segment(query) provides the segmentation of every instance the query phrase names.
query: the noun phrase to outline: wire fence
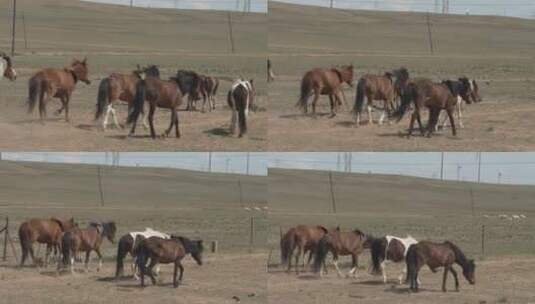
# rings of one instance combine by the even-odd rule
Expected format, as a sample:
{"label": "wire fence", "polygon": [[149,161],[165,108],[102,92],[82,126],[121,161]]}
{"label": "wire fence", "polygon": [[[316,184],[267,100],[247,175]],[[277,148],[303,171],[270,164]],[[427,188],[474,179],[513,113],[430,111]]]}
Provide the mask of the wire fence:
{"label": "wire fence", "polygon": [[155,8],[182,9],[220,10],[243,12],[267,12],[267,0],[84,0],[82,1],[102,3],[122,5],[134,7]]}

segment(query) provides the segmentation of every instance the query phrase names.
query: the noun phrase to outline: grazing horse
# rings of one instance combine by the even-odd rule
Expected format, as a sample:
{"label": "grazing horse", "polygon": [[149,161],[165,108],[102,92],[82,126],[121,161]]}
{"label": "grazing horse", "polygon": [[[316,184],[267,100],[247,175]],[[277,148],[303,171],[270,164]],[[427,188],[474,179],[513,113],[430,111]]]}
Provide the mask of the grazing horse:
{"label": "grazing horse", "polygon": [[84,263],[86,271],[88,271],[88,264],[91,251],[95,251],[99,258],[99,262],[97,270],[98,272],[102,266],[102,255],[100,251],[100,247],[105,237],[113,244],[115,243],[115,236],[117,228],[115,224],[112,220],[111,222],[93,222],[89,224],[87,228],[83,229],[77,228],[71,230],[64,233],[61,246],[62,248],[63,259],[62,263],[58,263],[58,272],[62,264],[65,266],[70,265],[70,270],[74,275],[74,264],[75,258],[81,251],[86,253],[85,261]]}
{"label": "grazing horse", "polygon": [[320,95],[328,95],[330,100],[331,112],[331,117],[336,116],[335,112],[342,99],[345,103],[345,97],[340,87],[344,82],[353,87],[353,65],[351,65],[338,68],[316,68],[305,73],[301,82],[301,91],[300,98],[296,106],[303,109],[305,114],[308,112],[308,100],[312,94],[314,97],[312,104],[312,113],[315,118],[316,115],[316,105]]}
{"label": "grazing horse", "polygon": [[[180,261],[189,254],[194,258],[198,265],[202,265],[203,240],[191,240],[185,237],[177,236],[172,235],[170,239],[164,239],[157,237],[150,237],[141,241],[135,250],[137,257],[137,263],[140,270],[141,278],[141,286],[144,287],[144,278],[147,272],[154,286],[156,282],[152,269],[159,263],[165,264],[174,263],[173,286],[176,288],[182,280],[184,268]],[[177,281],[177,270],[180,269],[180,274]],[[147,270],[147,261],[150,260]]]}
{"label": "grazing horse", "polygon": [[236,135],[239,126],[239,133],[238,137],[241,137],[247,133],[247,120],[249,111],[253,106],[254,101],[256,94],[254,83],[252,79],[248,81],[239,79],[232,84],[227,96],[227,101],[232,113],[231,117],[230,132],[231,134]]}
{"label": "grazing horse", "polygon": [[49,256],[52,250],[52,249],[57,250],[61,243],[61,237],[63,233],[77,226],[73,218],[66,220],[61,220],[56,218],[42,219],[33,218],[21,224],[19,228],[19,238],[22,254],[20,265],[21,268],[24,265],[29,253],[34,264],[37,264],[33,249],[33,243],[36,242],[47,245],[45,259],[44,263],[46,268],[48,264]]}
{"label": "grazing horse", "polygon": [[37,103],[39,103],[39,111],[41,123],[46,117],[46,105],[51,98],[58,98],[62,101],[62,106],[57,112],[59,115],[65,109],[65,120],[69,122],[69,102],[72,94],[78,81],[82,81],[88,85],[92,84],[88,78],[88,69],[87,60],[85,57],[82,61],[75,59],[69,66],[62,69],[52,68],[47,68],[39,71],[32,76],[29,81],[28,113],[32,113]]}
{"label": "grazing horse", "polygon": [[[386,264],[389,261],[396,263],[404,262],[407,253],[410,246],[417,243],[417,240],[410,236],[403,238],[388,235],[380,238],[369,237],[372,265],[373,274],[382,274],[384,283],[387,283]],[[406,273],[406,266],[399,277],[399,284],[402,284],[404,278]]]}
{"label": "grazing horse", "polygon": [[446,292],[446,281],[448,272],[451,272],[454,278],[456,291],[460,290],[457,273],[452,266],[455,263],[461,266],[464,276],[471,285],[475,284],[475,265],[474,260],[467,259],[462,251],[455,245],[448,241],[441,243],[436,243],[428,241],[421,241],[414,245],[411,245],[406,256],[406,260],[408,275],[408,279],[410,283],[410,289],[416,293],[418,290],[418,273],[423,266],[427,265],[432,272],[437,272],[437,268],[444,267],[442,286],[442,291]]}
{"label": "grazing horse", "polygon": [[275,79],[275,75],[272,68],[272,63],[270,59],[268,57],[267,62],[267,82],[273,82]]}
{"label": "grazing horse", "polygon": [[197,73],[193,71],[183,70],[178,70],[176,74],[175,79],[179,86],[183,96],[188,95],[188,100],[186,110],[189,111],[196,111],[196,106],[195,101],[199,100],[201,96],[202,92],[202,84],[203,80],[202,76]]}
{"label": "grazing horse", "polygon": [[4,52],[0,52],[0,80],[4,78],[5,77],[11,81],[12,81],[16,80],[17,76],[16,70],[13,67],[11,58],[6,54]]}
{"label": "grazing horse", "polygon": [[[464,101],[468,104],[474,103],[482,100],[479,96],[479,90],[474,88],[477,87],[475,80],[470,80],[466,77],[462,77],[457,80],[446,80],[442,81],[442,84],[446,85],[452,94],[453,96],[457,98],[456,109],[457,107],[457,116],[459,120],[459,127],[462,128],[464,127],[462,120],[462,101]],[[445,115],[441,124],[440,124],[443,129],[447,120]]]}
{"label": "grazing horse", "polygon": [[386,113],[389,119],[391,111],[394,109],[394,103],[396,95],[392,78],[393,74],[388,72],[382,76],[366,74],[360,78],[357,85],[354,109],[355,119],[355,126],[360,126],[360,118],[364,105],[364,99],[365,97],[367,102],[368,120],[369,125],[373,123],[372,112],[373,100],[383,100],[383,110],[378,123],[382,124]]}
{"label": "grazing horse", "polygon": [[352,266],[347,276],[357,277],[358,257],[364,250],[368,248],[367,237],[364,233],[357,229],[352,231],[342,232],[338,226],[337,228],[329,230],[329,231],[319,242],[316,255],[314,259],[314,268],[315,272],[319,272],[321,277],[323,274],[323,269],[325,269],[325,260],[329,251],[333,254],[333,264],[338,273],[339,276],[343,276],[338,266],[338,259],[339,255],[351,255],[352,259]]}
{"label": "grazing horse", "polygon": [[128,116],[127,122],[132,123],[132,127],[129,136],[134,135],[138,117],[143,110],[145,101],[149,102],[149,112],[148,117],[151,135],[152,139],[156,138],[154,127],[154,114],[156,107],[165,108],[169,109],[171,112],[170,125],[163,135],[168,137],[174,125],[176,138],[180,137],[178,112],[178,108],[182,103],[182,93],[179,84],[179,79],[172,77],[169,81],[160,80],[158,66],[152,65],[143,69],[140,75],[142,79],[136,84],[136,92],[133,103],[133,109]]}
{"label": "grazing horse", "polygon": [[[130,74],[113,73],[100,81],[97,97],[97,102],[95,116],[95,120],[100,119],[105,112],[104,119],[102,123],[102,129],[106,130],[109,116],[111,113],[116,128],[120,129],[121,127],[118,122],[116,112],[114,108],[114,102],[117,100],[127,102],[129,113],[131,109],[135,95],[137,82],[141,80],[140,75],[142,71],[138,64],[137,70],[135,70]],[[146,118],[143,110],[142,113],[142,122],[145,129],[148,129]]]}
{"label": "grazing horse", "polygon": [[[169,239],[170,235],[154,230],[150,228],[145,228],[145,231],[133,232],[128,233],[124,235],[119,239],[117,252],[116,265],[116,272],[115,277],[118,277],[124,273],[124,265],[123,261],[127,254],[130,254],[132,258],[135,258],[134,248],[135,248],[140,240],[155,236],[165,239]],[[133,273],[133,277],[137,280],[137,267],[134,259],[131,269]]]}
{"label": "grazing horse", "polygon": [[394,115],[399,123],[403,117],[410,105],[414,103],[414,111],[411,116],[410,126],[409,127],[408,136],[411,136],[415,120],[417,120],[422,134],[425,137],[425,132],[421,120],[420,111],[426,106],[429,110],[429,118],[427,126],[427,135],[429,138],[435,129],[441,111],[446,110],[452,129],[452,134],[456,136],[456,129],[453,114],[457,101],[446,85],[433,83],[430,79],[416,79],[410,81],[403,89],[401,96],[401,104]]}
{"label": "grazing horse", "polygon": [[215,110],[216,104],[216,96],[219,85],[219,81],[216,77],[205,75],[201,75],[201,93],[203,97],[203,101],[202,112],[205,112],[205,108],[206,100],[208,100],[209,106],[209,111]]}
{"label": "grazing horse", "polygon": [[329,231],[325,227],[318,225],[314,226],[300,225],[291,228],[281,237],[280,245],[281,257],[281,264],[288,264],[287,268],[287,272],[290,272],[291,268],[291,261],[295,250],[297,249],[297,252],[295,256],[295,270],[298,275],[299,273],[299,259],[302,254],[304,264],[304,257],[307,251],[310,252],[308,262],[316,251],[320,240]]}

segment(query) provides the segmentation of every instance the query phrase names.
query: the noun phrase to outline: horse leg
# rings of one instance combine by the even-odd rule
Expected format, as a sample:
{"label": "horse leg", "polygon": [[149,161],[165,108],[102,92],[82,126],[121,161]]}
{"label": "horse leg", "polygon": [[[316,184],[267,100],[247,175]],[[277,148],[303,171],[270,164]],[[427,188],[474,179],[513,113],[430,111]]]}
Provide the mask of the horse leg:
{"label": "horse leg", "polygon": [[315,90],[314,93],[314,98],[312,104],[312,114],[315,119],[316,117],[316,106],[320,96],[321,92],[319,90]]}
{"label": "horse leg", "polygon": [[458,293],[459,289],[459,283],[457,273],[451,265],[449,269],[449,270],[452,274],[455,282],[455,289]]}
{"label": "horse leg", "polygon": [[237,109],[232,109],[231,124],[230,129],[230,133],[235,136],[237,132],[238,114]]}
{"label": "horse leg", "polygon": [[462,122],[462,99],[459,95],[457,98],[457,107],[459,122],[459,126],[460,128],[464,128],[464,126]]}
{"label": "horse leg", "polygon": [[[178,287],[177,276],[178,268],[178,264],[180,263],[177,259],[177,262],[176,260],[174,264],[173,281],[173,285],[176,289]],[[204,103],[203,105],[203,112],[204,110]]]}
{"label": "horse leg", "polygon": [[425,134],[425,132],[421,119],[420,111],[418,110],[416,113],[416,119],[420,129],[420,131],[423,137]]}
{"label": "horse leg", "polygon": [[180,138],[181,137],[179,125],[179,119],[178,115],[179,116],[177,111],[176,109],[174,110],[176,114],[175,117],[175,134],[176,138]]}
{"label": "horse leg", "polygon": [[113,105],[111,105],[111,110],[112,110],[111,112],[114,122],[115,127],[118,129],[122,129],[122,128],[119,123],[118,120],[116,113],[116,111],[113,107]]}
{"label": "horse leg", "polygon": [[299,275],[299,257],[301,256],[302,252],[302,251],[301,247],[298,247],[298,249],[297,253],[295,257],[295,270],[297,275]]}
{"label": "horse leg", "polygon": [[366,97],[367,103],[368,120],[368,124],[373,124],[372,108],[373,98],[372,100],[371,96],[367,95]]}
{"label": "horse leg", "polygon": [[171,114],[169,127],[166,129],[163,135],[163,137],[168,137],[170,132],[172,129],[175,123],[175,117],[176,113],[173,108],[172,110],[171,108]]}
{"label": "horse leg", "polygon": [[444,269],[442,285],[442,291],[445,292],[446,292],[446,284],[448,272],[449,266],[445,266]]}
{"label": "horse leg", "polygon": [[387,112],[387,111],[389,104],[388,106],[388,101],[386,98],[384,101],[384,105],[383,110],[379,119],[378,125],[382,125]]}
{"label": "horse leg", "polygon": [[337,102],[337,99],[336,101],[334,97],[331,93],[331,95],[329,95],[330,104],[331,112],[329,117],[331,118],[335,117],[336,113],[335,115],[335,109],[334,111],[335,106],[335,102]]}
{"label": "horse leg", "polygon": [[153,285],[156,285],[156,280],[154,276],[153,271],[154,266],[158,263],[156,259],[153,258],[152,257],[149,265],[148,268],[148,274],[151,279]]}
{"label": "horse leg", "polygon": [[156,137],[156,136],[154,128],[154,114],[156,105],[152,103],[151,102],[148,116],[150,129],[151,136],[154,140]]}
{"label": "horse leg", "polygon": [[108,119],[111,109],[111,104],[107,104],[109,105],[106,108],[106,112],[103,120],[102,127],[103,131],[105,131],[107,129]]}
{"label": "horse leg", "polygon": [[47,243],[46,248],[44,263],[44,268],[47,268],[49,260],[50,254],[52,250],[51,246],[52,245],[48,244]]}
{"label": "horse leg", "polygon": [[453,136],[456,136],[457,132],[456,133],[456,128],[453,116],[453,111],[451,108],[451,107],[446,110],[449,118],[452,131]]}
{"label": "horse leg", "polygon": [[338,265],[338,260],[337,258],[333,258],[333,264],[337,272],[339,277],[343,277],[342,273],[339,268]]}
{"label": "horse leg", "polygon": [[62,98],[62,102],[65,109],[65,120],[66,122],[70,122],[69,113],[69,108],[70,94],[67,94],[66,96]]}
{"label": "horse leg", "polygon": [[358,256],[357,256],[353,254],[352,257],[352,267],[348,274],[348,277],[352,276],[354,278],[358,277],[357,276],[357,270],[358,260]]}
{"label": "horse leg", "polygon": [[380,265],[382,274],[383,276],[383,282],[386,284],[388,280],[387,278],[386,267],[386,259],[382,261]]}
{"label": "horse leg", "polygon": [[99,248],[96,248],[95,251],[97,254],[99,259],[97,268],[97,272],[99,272],[102,267],[103,262],[103,258]]}
{"label": "horse leg", "polygon": [[409,138],[412,134],[414,123],[417,118],[417,113],[416,111],[411,114],[411,116],[410,123],[408,133]]}

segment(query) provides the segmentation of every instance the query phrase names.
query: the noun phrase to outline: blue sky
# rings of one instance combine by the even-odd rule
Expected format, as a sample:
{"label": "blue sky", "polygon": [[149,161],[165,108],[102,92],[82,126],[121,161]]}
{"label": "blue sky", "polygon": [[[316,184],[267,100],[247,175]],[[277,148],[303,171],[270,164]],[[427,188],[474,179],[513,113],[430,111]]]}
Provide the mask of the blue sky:
{"label": "blue sky", "polygon": [[[450,13],[463,14],[469,12],[470,14],[493,15],[503,15],[526,18],[534,18],[535,12],[535,0],[449,0],[450,6]],[[339,8],[379,10],[435,12],[435,0],[340,0],[333,0],[335,7]],[[300,4],[327,6],[330,4],[330,0],[277,0],[283,2]],[[438,0],[438,9],[441,10],[441,6],[442,0]]]}
{"label": "blue sky", "polygon": [[[212,152],[212,172],[247,174],[247,154],[249,158],[249,174],[258,175],[266,175],[268,166],[282,168],[327,170],[347,172],[343,159],[348,157],[348,153],[326,152]],[[413,152],[407,153],[387,152],[381,153],[369,152],[352,152],[351,157],[351,172],[360,173],[394,174],[440,179],[442,152]],[[535,153],[506,153],[484,152],[481,158],[481,182],[490,183],[535,185]],[[178,168],[201,171],[208,171],[209,152],[163,152],[159,153],[121,152],[119,156],[119,165],[126,166],[136,166]],[[73,163],[102,164],[112,164],[112,153],[96,152],[75,152],[71,153],[51,152],[34,152],[28,153],[2,152],[2,159],[9,160],[18,160]],[[478,157],[477,153],[469,152],[444,152],[444,180],[477,181]]]}
{"label": "blue sky", "polygon": [[[244,4],[245,0],[133,0],[135,6],[144,7],[174,8],[185,9],[205,9],[228,10],[238,10],[243,11]],[[267,12],[267,0],[251,0],[251,12]],[[129,5],[131,0],[85,0],[85,1],[116,4]]]}

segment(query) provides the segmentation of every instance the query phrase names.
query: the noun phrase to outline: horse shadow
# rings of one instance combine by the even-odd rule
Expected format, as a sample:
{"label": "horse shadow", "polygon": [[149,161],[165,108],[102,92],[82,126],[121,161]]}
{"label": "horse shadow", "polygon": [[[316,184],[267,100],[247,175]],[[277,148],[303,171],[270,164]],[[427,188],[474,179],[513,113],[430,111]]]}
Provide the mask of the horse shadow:
{"label": "horse shadow", "polygon": [[[297,114],[292,114],[280,115],[279,118],[288,119],[308,118],[314,119],[314,118],[311,114],[299,113]],[[328,113],[316,113],[316,116],[319,117],[329,116],[332,114]]]}
{"label": "horse shadow", "polygon": [[[334,123],[338,126],[349,128],[355,128],[356,126],[354,121],[343,121],[339,122]],[[363,123],[359,124],[362,125],[362,124]]]}
{"label": "horse shadow", "polygon": [[[119,140],[138,139],[150,139],[152,138],[150,134],[140,135],[134,134],[136,135],[129,136],[131,135],[108,135],[105,137]],[[160,136],[156,136],[157,139],[162,137]]]}
{"label": "horse shadow", "polygon": [[207,130],[203,131],[203,133],[208,134],[225,137],[232,137],[232,134],[228,128],[224,128],[218,127],[219,128],[214,128]]}
{"label": "horse shadow", "polygon": [[43,125],[47,123],[45,122],[57,122],[64,121],[64,118],[59,117],[56,117],[52,118],[45,118],[43,122],[41,122],[41,120],[37,118],[30,118],[19,120],[14,121],[11,123],[16,124],[22,125],[25,124],[31,124],[33,123]]}
{"label": "horse shadow", "polygon": [[299,280],[305,280],[307,281],[318,280],[322,279],[318,276],[320,275],[310,274],[300,274],[298,277]]}

